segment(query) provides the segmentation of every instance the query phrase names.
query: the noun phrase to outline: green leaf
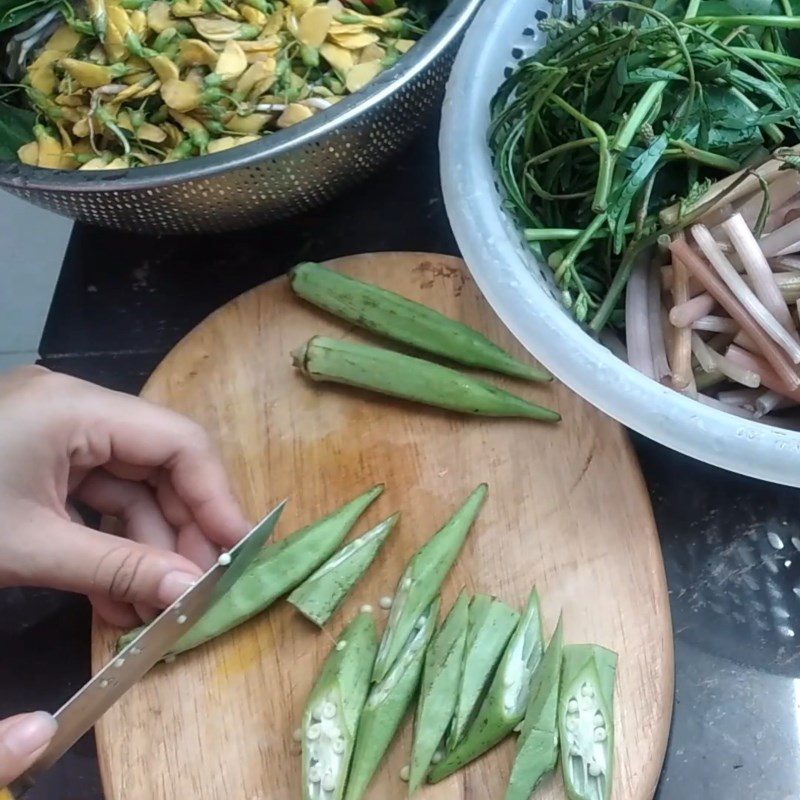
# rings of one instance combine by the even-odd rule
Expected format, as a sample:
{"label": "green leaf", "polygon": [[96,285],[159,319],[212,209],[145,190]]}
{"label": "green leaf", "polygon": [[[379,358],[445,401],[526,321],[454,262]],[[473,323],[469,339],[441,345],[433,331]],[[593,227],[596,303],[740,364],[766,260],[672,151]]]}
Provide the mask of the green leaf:
{"label": "green leaf", "polygon": [[650,67],[643,67],[627,73],[624,85],[650,83],[661,80],[671,81],[688,82],[685,76],[666,70]]}
{"label": "green leaf", "polygon": [[31,111],[12,106],[4,102],[0,102],[0,161],[17,161],[17,150],[23,145],[33,140],[33,127],[35,123],[36,115]]}
{"label": "green leaf", "polygon": [[23,2],[4,0],[0,0],[0,32],[13,28],[53,8],[61,6],[61,0],[27,0]]}

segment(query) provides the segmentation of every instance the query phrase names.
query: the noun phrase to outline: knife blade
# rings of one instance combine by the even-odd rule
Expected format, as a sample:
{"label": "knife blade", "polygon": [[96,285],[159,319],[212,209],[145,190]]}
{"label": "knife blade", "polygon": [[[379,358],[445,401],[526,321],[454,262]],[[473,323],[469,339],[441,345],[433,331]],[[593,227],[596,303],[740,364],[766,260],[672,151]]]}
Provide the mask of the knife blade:
{"label": "knife blade", "polygon": [[34,765],[4,791],[0,788],[0,800],[19,798],[33,785],[35,776],[51,767],[122,695],[151,669],[186,631],[236,582],[257,555],[272,532],[285,504],[285,499],[264,517],[251,531],[226,553],[180,597],[143,630],[137,637],[121,650],[72,697],[54,715],[58,723],[57,732],[46,750]]}

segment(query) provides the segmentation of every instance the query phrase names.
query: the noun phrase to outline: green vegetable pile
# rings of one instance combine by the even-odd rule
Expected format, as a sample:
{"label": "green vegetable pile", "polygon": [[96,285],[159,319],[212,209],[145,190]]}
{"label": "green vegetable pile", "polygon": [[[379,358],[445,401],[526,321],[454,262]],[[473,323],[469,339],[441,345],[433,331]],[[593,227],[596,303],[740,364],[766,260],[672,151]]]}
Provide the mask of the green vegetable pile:
{"label": "green vegetable pile", "polygon": [[[626,0],[605,0],[578,14],[575,3],[557,1],[552,16],[538,23],[548,38],[541,50],[520,62],[492,99],[489,141],[509,211],[519,224],[531,249],[550,264],[566,306],[596,333],[607,325],[624,326],[623,294],[634,260],[663,233],[671,233],[695,219],[686,211],[714,179],[764,161],[775,147],[797,143],[800,124],[800,3],[795,0],[658,0],[639,3]],[[669,229],[659,228],[658,212],[678,198],[685,211]]]}
{"label": "green vegetable pile", "polygon": [[[480,593],[469,598],[463,590],[440,626],[441,588],[486,499],[487,485],[478,486],[443,526],[412,555],[397,583],[386,627],[379,641],[370,605],[345,626],[325,662],[308,699],[297,738],[302,744],[302,800],[361,800],[408,711],[417,703],[410,764],[399,777],[408,781],[410,796],[425,782],[440,782],[518,731],[517,753],[504,800],[527,800],[543,777],[554,769],[561,749],[564,782],[570,800],[607,800],[611,795],[614,741],[613,700],[617,655],[597,645],[564,645],[560,618],[546,648],[538,595],[533,589],[522,614],[497,598]],[[383,491],[379,484],[315,522],[267,546],[221,599],[185,634],[165,660],[214,638],[270,607],[283,594],[308,619],[322,627],[365,572],[399,518],[394,515],[336,551],[359,518]],[[119,638],[120,649],[142,631],[138,629]]]}

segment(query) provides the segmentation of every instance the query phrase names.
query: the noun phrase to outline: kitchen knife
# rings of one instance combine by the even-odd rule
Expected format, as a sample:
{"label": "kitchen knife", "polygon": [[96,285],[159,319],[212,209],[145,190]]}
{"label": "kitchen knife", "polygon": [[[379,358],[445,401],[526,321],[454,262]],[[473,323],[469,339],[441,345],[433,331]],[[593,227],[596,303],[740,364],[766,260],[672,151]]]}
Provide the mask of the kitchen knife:
{"label": "kitchen knife", "polygon": [[188,629],[236,582],[257,555],[272,532],[286,502],[283,501],[257,524],[249,533],[227,552],[177,600],[167,608],[56,712],[57,732],[45,752],[32,767],[5,790],[0,789],[0,800],[17,800],[33,785],[35,775],[49,768],[132,686],[150,670]]}

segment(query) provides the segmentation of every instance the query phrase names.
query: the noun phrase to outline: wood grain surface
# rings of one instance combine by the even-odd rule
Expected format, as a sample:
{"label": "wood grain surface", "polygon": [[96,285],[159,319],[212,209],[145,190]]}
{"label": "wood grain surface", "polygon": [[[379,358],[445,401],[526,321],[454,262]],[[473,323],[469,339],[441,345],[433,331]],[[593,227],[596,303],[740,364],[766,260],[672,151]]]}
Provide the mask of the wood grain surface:
{"label": "wood grain surface", "polygon": [[[445,610],[461,587],[497,595],[521,608],[534,583],[541,593],[548,636],[563,608],[566,642],[596,641],[620,652],[616,709],[615,800],[649,800],[653,795],[666,747],[673,693],[672,635],[664,571],[652,513],[640,471],[622,428],[560,385],[542,387],[494,377],[495,382],[560,411],[564,422],[555,426],[528,421],[473,419],[306,380],[291,367],[289,352],[316,333],[364,340],[363,333],[293,297],[285,277],[253,289],[215,312],[175,347],[153,374],[142,394],[199,420],[217,441],[241,502],[254,519],[285,497],[291,498],[275,538],[320,516],[377,482],[386,482],[386,491],[356,526],[353,536],[398,509],[401,521],[372,567],[322,633],[283,601],[228,635],[156,668],[97,725],[97,743],[108,800],[300,800],[300,761],[293,737],[310,687],[334,636],[363,603],[372,603],[381,627],[387,614],[376,607],[380,596],[391,593],[406,560],[480,481],[489,482],[489,498],[443,590]],[[417,253],[387,253],[347,257],[330,265],[425,303],[476,328],[524,358],[524,351],[494,316],[458,258]],[[424,800],[501,800],[515,747],[510,740],[462,772],[419,793]],[[368,800],[400,800],[407,789],[398,776],[410,753],[410,719],[398,735],[368,793]],[[95,622],[92,659],[96,670],[107,660],[118,632]],[[560,777],[555,775],[535,794],[542,800],[564,798]]]}

